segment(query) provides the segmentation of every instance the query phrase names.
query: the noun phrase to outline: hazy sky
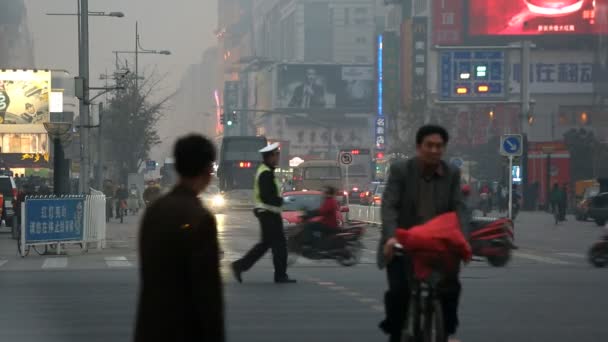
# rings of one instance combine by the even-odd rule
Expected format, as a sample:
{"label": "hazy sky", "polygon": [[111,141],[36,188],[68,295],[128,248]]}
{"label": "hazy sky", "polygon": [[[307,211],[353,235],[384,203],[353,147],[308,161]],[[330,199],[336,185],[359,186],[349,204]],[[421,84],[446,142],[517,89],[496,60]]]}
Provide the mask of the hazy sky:
{"label": "hazy sky", "polygon": [[[188,65],[200,62],[203,50],[215,43],[213,32],[217,25],[217,0],[89,0],[90,11],[121,11],[125,13],[125,18],[90,17],[90,45],[91,85],[100,84],[99,77],[107,68],[110,72],[114,67],[115,56],[110,52],[114,50],[134,50],[135,40],[135,21],[139,21],[142,48],[158,50],[171,50],[172,56],[156,55],[140,55],[140,70],[149,70],[156,67],[160,73],[169,73],[166,86],[168,92],[175,88]],[[30,29],[34,37],[36,64],[42,68],[65,69],[76,76],[78,70],[77,57],[77,20],[75,16],[46,16],[50,12],[76,13],[77,0],[25,0],[29,15]],[[122,55],[129,58],[131,67],[134,55]]]}
{"label": "hazy sky", "polygon": [[[139,28],[141,44],[144,49],[157,50],[171,50],[171,56],[142,54],[139,60],[140,72],[156,68],[159,74],[167,74],[166,80],[159,91],[158,97],[174,92],[189,65],[201,62],[203,50],[215,44],[214,31],[217,27],[217,0],[89,0],[89,11],[120,11],[125,13],[125,18],[90,17],[90,68],[91,86],[103,86],[106,82],[98,79],[107,69],[111,74],[115,64],[114,50],[134,51],[135,47],[135,22],[139,20]],[[77,0],[25,0],[28,11],[31,32],[34,38],[36,63],[39,68],[64,69],[76,76],[78,72],[77,33],[77,16],[47,16],[46,13],[76,13]],[[158,128],[164,143],[152,149],[152,157],[162,161],[168,154],[175,136],[187,132],[174,132],[175,128],[171,124],[173,113],[169,110],[159,124]],[[134,54],[124,54],[121,58],[129,58],[129,67],[133,70]]]}

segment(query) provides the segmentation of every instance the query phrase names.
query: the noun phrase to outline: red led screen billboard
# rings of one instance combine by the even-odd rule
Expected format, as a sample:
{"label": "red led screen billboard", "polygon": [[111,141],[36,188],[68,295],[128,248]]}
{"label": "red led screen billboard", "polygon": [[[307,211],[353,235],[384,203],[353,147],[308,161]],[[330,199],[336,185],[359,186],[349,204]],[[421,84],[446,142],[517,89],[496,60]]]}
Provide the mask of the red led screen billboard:
{"label": "red led screen billboard", "polygon": [[608,0],[469,0],[469,21],[468,30],[470,36],[521,36],[544,35],[578,35],[608,33]]}

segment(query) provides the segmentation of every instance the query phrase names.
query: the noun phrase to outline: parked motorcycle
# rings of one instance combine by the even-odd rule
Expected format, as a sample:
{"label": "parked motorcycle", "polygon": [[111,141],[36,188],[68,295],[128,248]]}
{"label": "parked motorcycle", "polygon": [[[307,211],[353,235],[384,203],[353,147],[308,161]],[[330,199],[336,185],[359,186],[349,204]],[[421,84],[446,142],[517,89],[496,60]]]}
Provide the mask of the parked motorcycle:
{"label": "parked motorcycle", "polygon": [[503,267],[510,261],[513,249],[517,248],[514,244],[514,226],[513,221],[507,218],[502,218],[498,219],[492,218],[483,218],[474,218],[471,223],[471,231],[469,240],[474,256],[486,258],[487,262],[492,266],[497,267]]}
{"label": "parked motorcycle", "polygon": [[606,233],[600,240],[593,244],[588,253],[588,259],[591,264],[596,267],[601,268],[605,267],[608,263],[608,233]]}
{"label": "parked motorcycle", "polygon": [[286,229],[288,253],[288,265],[294,264],[298,257],[302,257],[313,260],[336,260],[341,266],[353,266],[359,263],[364,247],[361,238],[365,231],[365,224],[359,224],[345,225],[334,233],[315,238],[315,241],[309,242],[305,242],[306,226],[311,218],[303,216],[301,224],[288,227]]}

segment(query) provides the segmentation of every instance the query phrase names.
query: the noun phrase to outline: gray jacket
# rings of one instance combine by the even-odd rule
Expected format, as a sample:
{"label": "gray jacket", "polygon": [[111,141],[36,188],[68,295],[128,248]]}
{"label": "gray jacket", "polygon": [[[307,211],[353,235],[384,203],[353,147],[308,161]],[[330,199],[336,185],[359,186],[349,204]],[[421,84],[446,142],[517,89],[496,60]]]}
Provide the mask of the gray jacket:
{"label": "gray jacket", "polygon": [[[389,238],[394,236],[397,228],[407,229],[424,222],[418,222],[417,208],[418,194],[418,186],[420,179],[420,170],[416,158],[396,162],[391,165],[388,181],[383,195],[381,212],[382,218],[382,232],[377,255],[379,268],[383,268],[385,264],[383,252],[383,246]],[[462,227],[468,227],[462,196],[460,182],[460,170],[442,160],[444,174],[437,179],[438,184],[435,188],[434,199],[437,213],[441,214],[453,211],[457,212],[461,221]]]}

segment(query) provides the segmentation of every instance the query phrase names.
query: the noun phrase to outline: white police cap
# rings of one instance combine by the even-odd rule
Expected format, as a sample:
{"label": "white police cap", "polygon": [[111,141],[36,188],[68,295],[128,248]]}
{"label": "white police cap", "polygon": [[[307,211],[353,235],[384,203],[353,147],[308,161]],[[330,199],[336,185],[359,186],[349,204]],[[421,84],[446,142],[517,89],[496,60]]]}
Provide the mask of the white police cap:
{"label": "white police cap", "polygon": [[261,153],[265,153],[272,152],[279,149],[280,145],[279,143],[275,143],[268,145],[258,151]]}

